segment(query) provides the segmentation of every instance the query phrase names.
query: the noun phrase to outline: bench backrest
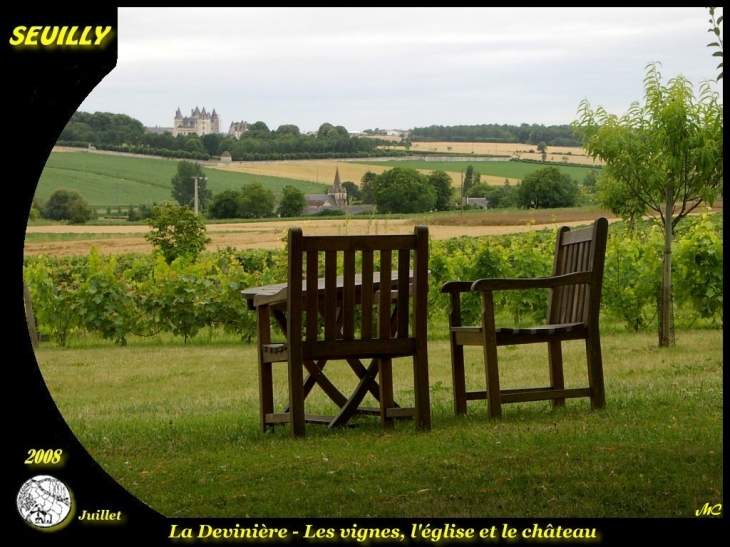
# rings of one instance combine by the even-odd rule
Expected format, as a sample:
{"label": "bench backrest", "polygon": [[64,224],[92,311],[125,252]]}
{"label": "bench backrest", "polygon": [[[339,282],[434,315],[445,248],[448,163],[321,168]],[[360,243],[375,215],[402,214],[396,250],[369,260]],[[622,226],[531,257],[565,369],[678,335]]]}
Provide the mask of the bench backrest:
{"label": "bench backrest", "polygon": [[584,284],[560,287],[551,290],[548,311],[548,324],[581,323],[597,325],[600,305],[608,228],[608,221],[600,216],[591,227],[571,231],[569,227],[563,226],[558,231],[552,276],[581,272],[592,272],[590,285]]}

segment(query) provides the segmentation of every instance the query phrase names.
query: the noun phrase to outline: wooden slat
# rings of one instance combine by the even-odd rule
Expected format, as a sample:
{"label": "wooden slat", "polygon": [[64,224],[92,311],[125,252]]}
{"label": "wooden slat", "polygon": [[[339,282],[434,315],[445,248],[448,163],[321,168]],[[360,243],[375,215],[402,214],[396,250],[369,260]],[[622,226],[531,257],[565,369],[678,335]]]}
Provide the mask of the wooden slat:
{"label": "wooden slat", "polygon": [[388,408],[386,411],[386,416],[389,418],[394,418],[413,417],[415,414],[415,409],[411,407],[412,408]]}
{"label": "wooden slat", "polygon": [[355,253],[347,250],[344,254],[344,280],[342,314],[343,328],[342,332],[344,340],[353,340],[355,329]]}
{"label": "wooden slat", "polygon": [[[575,302],[573,308],[573,314],[571,318],[572,322],[582,321],[583,314],[583,310],[585,306],[585,292],[586,284],[581,284],[576,286],[576,293]],[[580,246],[580,257],[579,270],[584,271],[588,270],[588,266],[587,262],[589,255],[589,248],[590,242],[583,242],[579,244]]]}
{"label": "wooden slat", "polygon": [[[573,291],[568,287],[566,287],[562,294],[560,308],[560,313],[558,316],[558,323],[567,323],[570,319],[570,309],[572,306],[572,299]],[[572,244],[565,247],[565,265],[566,275],[576,272],[573,267],[574,253],[575,249]]]}
{"label": "wooden slat", "polygon": [[[391,337],[390,315],[391,303],[390,292],[385,290],[381,290],[378,305],[378,335],[380,339],[386,339]],[[392,258],[392,252],[388,250],[380,252],[380,272],[381,278],[388,279],[391,277]]]}
{"label": "wooden slat", "polygon": [[307,251],[315,249],[321,251],[370,251],[383,250],[390,251],[402,249],[415,249],[415,239],[413,235],[367,235],[329,236],[325,235],[323,236],[310,236],[305,239],[304,244],[304,250]]}
{"label": "wooden slat", "polygon": [[591,227],[578,230],[572,230],[566,233],[563,237],[563,245],[569,245],[593,240],[593,231],[592,226]]}
{"label": "wooden slat", "polygon": [[372,339],[373,315],[373,262],[374,252],[365,250],[362,254],[362,265],[361,282],[362,290],[361,305],[361,339],[366,340]]}
{"label": "wooden slat", "polygon": [[543,400],[562,399],[582,397],[590,397],[592,390],[589,388],[582,388],[559,390],[553,390],[549,389],[530,391],[522,390],[512,393],[503,393],[502,398],[502,403],[508,403],[525,402]]}
{"label": "wooden slat", "polygon": [[[269,413],[265,415],[265,422],[271,424],[282,423],[286,423],[290,422],[290,413]],[[311,414],[305,414],[304,419],[306,422],[328,424],[332,420],[332,416]]]}
{"label": "wooden slat", "polygon": [[398,250],[398,296],[396,305],[397,307],[397,336],[400,338],[405,338],[409,336],[408,328],[409,320],[409,309],[410,297],[409,299],[410,285],[409,281],[410,275],[410,250]]}
{"label": "wooden slat", "polygon": [[336,314],[337,308],[337,252],[328,250],[325,254],[325,273],[324,306],[324,340],[334,340],[337,336]]}
{"label": "wooden slat", "polygon": [[360,358],[391,357],[398,357],[410,355],[415,351],[415,340],[411,338],[405,339],[394,338],[390,339],[377,339],[352,341],[337,340],[324,342],[304,342],[303,346],[306,353],[311,359],[346,359],[356,355]]}
{"label": "wooden slat", "polygon": [[318,253],[315,251],[310,251],[306,253],[307,258],[306,287],[307,294],[306,305],[306,340],[313,341],[318,339],[319,330],[318,317],[319,319],[318,306],[318,298],[316,297],[318,284]]}

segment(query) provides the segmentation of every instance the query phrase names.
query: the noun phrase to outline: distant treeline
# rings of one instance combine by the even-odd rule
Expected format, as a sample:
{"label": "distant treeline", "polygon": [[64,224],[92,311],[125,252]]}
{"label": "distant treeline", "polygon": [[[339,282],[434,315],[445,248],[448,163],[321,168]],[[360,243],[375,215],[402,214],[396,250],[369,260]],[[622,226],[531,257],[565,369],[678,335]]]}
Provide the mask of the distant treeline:
{"label": "distant treeline", "polygon": [[[262,120],[252,124],[239,140],[226,134],[180,135],[173,137],[171,133],[148,133],[141,122],[124,114],[75,112],[60,135],[58,145],[82,147],[93,146],[99,149],[189,159],[206,160],[229,152],[233,161],[345,158],[363,158],[379,156],[400,156],[409,154],[407,150],[393,148],[393,142],[381,139],[350,136],[345,127],[323,123],[315,134],[302,134],[296,125],[285,124],[272,131]],[[410,141],[493,142],[509,142],[536,145],[542,142],[549,146],[581,146],[580,137],[573,134],[571,125],[554,126],[528,125],[515,126],[490,124],[470,126],[435,126],[414,129]]]}
{"label": "distant treeline", "polygon": [[229,152],[233,161],[369,157],[407,154],[402,150],[380,150],[378,146],[392,146],[392,142],[379,139],[351,137],[344,127],[323,123],[315,135],[303,135],[296,125],[283,125],[271,131],[263,121],[256,122],[238,139],[224,134],[208,134],[201,137],[195,134],[172,136],[171,132],[160,133],[148,133],[142,123],[126,115],[97,112],[93,114],[76,112],[62,132],[58,141],[59,145],[82,147],[91,145],[99,149],[133,153],[204,160]]}
{"label": "distant treeline", "polygon": [[519,126],[511,125],[484,124],[480,125],[435,126],[416,128],[412,129],[411,140],[415,142],[494,142],[517,143],[536,145],[542,142],[549,146],[582,146],[581,136],[574,134],[573,126],[567,125],[551,126],[523,124]]}

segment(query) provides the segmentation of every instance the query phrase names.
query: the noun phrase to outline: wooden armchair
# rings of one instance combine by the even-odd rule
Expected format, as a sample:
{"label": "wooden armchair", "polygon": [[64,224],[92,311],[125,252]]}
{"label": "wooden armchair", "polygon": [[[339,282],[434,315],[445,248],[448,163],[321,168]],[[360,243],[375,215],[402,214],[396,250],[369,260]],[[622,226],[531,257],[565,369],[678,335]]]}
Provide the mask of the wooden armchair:
{"label": "wooden armchair", "polygon": [[[592,410],[606,406],[599,329],[599,314],[608,226],[606,218],[598,218],[592,227],[571,231],[568,226],[558,229],[552,276],[529,279],[481,279],[475,282],[463,281],[446,282],[440,291],[451,294],[450,333],[455,413],[459,415],[467,414],[467,400],[487,399],[489,417],[500,417],[502,403],[550,400],[554,406],[563,405],[566,398],[590,397]],[[497,346],[525,344],[547,343],[551,385],[543,387],[530,387],[501,390]],[[522,290],[544,288],[550,290],[546,325],[529,328],[500,328],[495,325],[493,292],[501,290]],[[564,383],[562,348],[563,340],[585,340],[588,372],[588,387],[566,389]],[[466,392],[463,346],[483,346],[485,360],[486,390]],[[465,292],[480,292],[482,299],[481,326],[462,326],[461,295]]]}
{"label": "wooden armchair", "polygon": [[[294,436],[304,435],[305,422],[319,422],[333,427],[345,424],[356,413],[378,412],[383,427],[391,427],[395,418],[412,416],[419,428],[430,429],[427,341],[428,231],[426,227],[416,227],[412,235],[304,236],[299,228],[290,228],[288,243],[288,283],[244,291],[258,317],[261,430],[278,423],[289,423]],[[412,357],[415,400],[413,408],[402,408],[394,400],[392,372],[392,360],[398,357]],[[324,365],[333,360],[346,361],[360,381],[348,398],[325,376]],[[288,362],[289,405],[281,412],[275,412],[271,364],[276,362]],[[316,384],[340,407],[335,416],[324,416],[305,413],[305,399]],[[272,344],[269,327],[270,314],[274,315],[286,337],[286,343]],[[379,408],[359,407],[368,391],[379,403]],[[379,256],[379,272],[374,269],[374,256]],[[338,261],[343,265],[343,275],[337,276]],[[323,278],[318,274],[322,257],[324,266]],[[356,310],[360,313],[360,328],[357,327]],[[369,364],[362,364],[361,359],[370,359]]]}

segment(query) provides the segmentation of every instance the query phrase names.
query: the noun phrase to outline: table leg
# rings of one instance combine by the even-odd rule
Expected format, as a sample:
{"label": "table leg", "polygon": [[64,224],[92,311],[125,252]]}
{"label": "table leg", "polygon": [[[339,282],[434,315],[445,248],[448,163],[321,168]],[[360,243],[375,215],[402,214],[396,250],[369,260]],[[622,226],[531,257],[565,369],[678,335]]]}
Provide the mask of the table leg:
{"label": "table leg", "polygon": [[264,363],[263,346],[271,342],[269,306],[259,306],[257,309],[257,330],[258,352],[259,376],[259,383],[260,425],[261,431],[265,433],[267,428],[266,415],[274,412],[272,363]]}

